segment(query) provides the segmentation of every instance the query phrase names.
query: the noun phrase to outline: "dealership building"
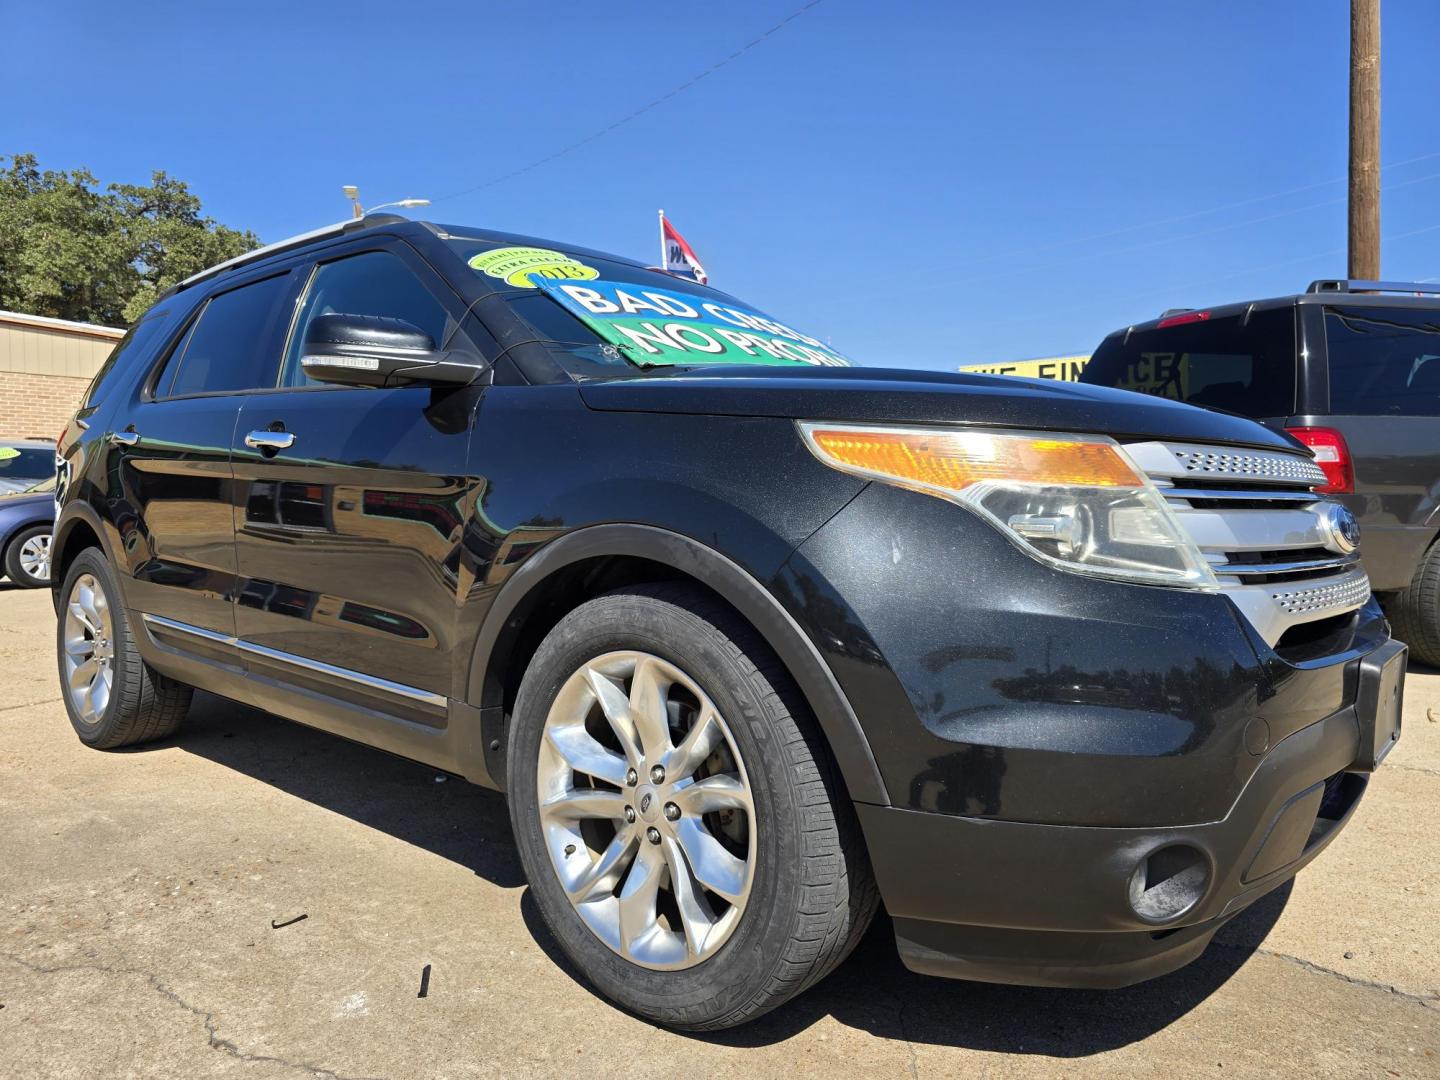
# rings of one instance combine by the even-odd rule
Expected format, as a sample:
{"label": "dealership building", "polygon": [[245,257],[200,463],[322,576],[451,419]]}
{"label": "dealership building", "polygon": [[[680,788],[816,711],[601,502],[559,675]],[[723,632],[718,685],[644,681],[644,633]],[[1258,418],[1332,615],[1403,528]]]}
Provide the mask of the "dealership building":
{"label": "dealership building", "polygon": [[41,437],[54,439],[78,406],[85,387],[125,331],[119,329],[0,310],[0,437],[19,438]]}

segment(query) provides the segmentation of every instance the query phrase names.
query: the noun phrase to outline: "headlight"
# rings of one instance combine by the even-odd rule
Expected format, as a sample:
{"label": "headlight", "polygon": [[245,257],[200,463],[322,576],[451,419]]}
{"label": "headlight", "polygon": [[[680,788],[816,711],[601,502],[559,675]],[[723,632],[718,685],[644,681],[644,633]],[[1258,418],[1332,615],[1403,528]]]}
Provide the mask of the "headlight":
{"label": "headlight", "polygon": [[948,499],[981,514],[1027,552],[1041,561],[1072,571],[1137,582],[1196,588],[1217,588],[1216,580],[1202,554],[1181,528],[1163,498],[1114,441],[1102,436],[1058,435],[974,429],[862,426],[803,421],[799,427],[812,452],[823,462],[839,470]]}

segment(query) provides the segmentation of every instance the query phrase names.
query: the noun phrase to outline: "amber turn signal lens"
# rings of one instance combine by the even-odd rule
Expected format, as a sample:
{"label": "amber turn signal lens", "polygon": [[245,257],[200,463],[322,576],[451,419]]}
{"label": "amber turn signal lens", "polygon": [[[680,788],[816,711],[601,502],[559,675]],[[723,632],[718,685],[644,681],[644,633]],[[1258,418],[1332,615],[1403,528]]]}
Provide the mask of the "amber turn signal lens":
{"label": "amber turn signal lens", "polygon": [[921,487],[958,491],[983,480],[996,480],[1032,484],[1125,488],[1144,487],[1144,480],[1110,442],[973,431],[897,430],[816,426],[808,427],[809,438],[820,455],[844,470],[874,475]]}

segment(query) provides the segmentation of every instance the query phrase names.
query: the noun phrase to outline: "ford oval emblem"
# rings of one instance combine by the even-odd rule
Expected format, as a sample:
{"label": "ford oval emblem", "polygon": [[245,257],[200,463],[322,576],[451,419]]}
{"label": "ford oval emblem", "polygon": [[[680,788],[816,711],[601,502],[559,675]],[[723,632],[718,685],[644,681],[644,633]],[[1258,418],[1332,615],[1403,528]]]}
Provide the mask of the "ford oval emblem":
{"label": "ford oval emblem", "polygon": [[1360,542],[1360,527],[1352,512],[1344,505],[1328,501],[1319,508],[1320,524],[1326,547],[1341,554],[1347,554],[1356,550]]}

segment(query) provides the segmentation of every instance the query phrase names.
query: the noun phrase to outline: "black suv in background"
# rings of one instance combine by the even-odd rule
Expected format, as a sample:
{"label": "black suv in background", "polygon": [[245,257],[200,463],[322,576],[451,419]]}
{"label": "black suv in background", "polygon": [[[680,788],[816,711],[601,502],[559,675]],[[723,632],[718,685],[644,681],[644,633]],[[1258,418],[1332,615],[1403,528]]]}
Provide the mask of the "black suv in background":
{"label": "black suv in background", "polygon": [[1440,666],[1440,416],[1440,285],[1351,281],[1316,281],[1301,295],[1237,303],[1204,310],[1174,310],[1155,320],[1115,331],[1102,342],[1079,380],[1087,384],[1135,390],[1254,418],[1277,430],[1286,430],[1312,448],[1327,480],[1318,490],[1349,506],[1363,530],[1365,567],[1400,636],[1423,661]]}
{"label": "black suv in background", "polygon": [[172,734],[197,686],[506,791],[516,843],[540,912],[577,967],[611,999],[666,1024],[703,1030],[741,1023],[814,984],[847,955],[883,898],[905,963],[931,974],[1049,985],[1121,985],[1160,974],[1193,959],[1227,920],[1294,874],[1340,831],[1398,732],[1406,648],[1392,639],[1352,548],[1345,510],[1314,493],[1330,479],[1292,439],[1245,419],[1112,390],[982,376],[853,369],[824,344],[718,291],[599,252],[483,230],[370,217],[266,248],[182,282],[129,330],[61,438],[54,572],[61,693],[78,737],[103,749]]}

